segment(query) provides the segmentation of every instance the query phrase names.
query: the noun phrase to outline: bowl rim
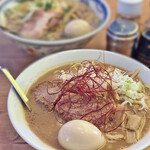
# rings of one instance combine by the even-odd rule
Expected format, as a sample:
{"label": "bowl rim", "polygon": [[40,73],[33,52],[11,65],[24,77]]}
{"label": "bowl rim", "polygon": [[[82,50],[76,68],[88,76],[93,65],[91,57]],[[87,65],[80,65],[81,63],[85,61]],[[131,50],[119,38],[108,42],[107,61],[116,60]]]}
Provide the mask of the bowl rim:
{"label": "bowl rim", "polygon": [[[74,53],[87,52],[103,52],[107,54],[113,55],[119,57],[119,56],[126,59],[131,60],[131,61],[137,63],[135,64],[139,65],[146,70],[150,72],[150,69],[143,64],[138,61],[124,55],[109,51],[102,50],[90,49],[76,49],[78,50],[73,50],[65,51],[57,53],[52,54],[45,57],[34,62],[28,66],[23,70],[22,71],[16,79],[17,81],[20,77],[25,71],[29,69],[29,67],[31,67],[38,63],[39,63],[47,59],[50,59],[52,57],[57,57],[58,54],[58,58],[59,57],[64,54],[70,53],[70,55]],[[39,148],[36,143],[31,142],[31,141],[26,138],[25,137],[23,133],[19,131],[19,130],[16,126],[12,118],[12,116],[10,112],[10,107],[9,102],[11,98],[10,97],[12,92],[14,92],[12,86],[9,91],[7,102],[7,107],[8,115],[12,125],[13,125],[14,128],[21,137],[25,141],[31,146],[34,148],[39,149]],[[141,146],[144,146],[141,148],[145,148],[150,145],[150,143],[144,143],[146,144]],[[133,146],[135,146],[133,145],[127,148],[129,148],[131,147],[131,150],[133,150],[132,147]],[[56,149],[52,147],[52,150]]]}
{"label": "bowl rim", "polygon": [[[73,43],[80,41],[82,41],[86,39],[90,38],[100,31],[107,23],[109,21],[110,17],[110,9],[107,3],[103,0],[97,0],[101,5],[105,11],[106,12],[105,17],[106,15],[104,22],[97,28],[91,32],[85,35],[75,38],[63,40],[50,41],[42,40],[38,40],[27,38],[20,37],[16,35],[14,35],[5,31],[0,30],[2,31],[1,32],[10,38],[20,42],[28,44],[43,45],[61,45]],[[9,2],[11,1],[9,0],[5,0],[0,3],[0,12],[4,5],[5,5]]]}

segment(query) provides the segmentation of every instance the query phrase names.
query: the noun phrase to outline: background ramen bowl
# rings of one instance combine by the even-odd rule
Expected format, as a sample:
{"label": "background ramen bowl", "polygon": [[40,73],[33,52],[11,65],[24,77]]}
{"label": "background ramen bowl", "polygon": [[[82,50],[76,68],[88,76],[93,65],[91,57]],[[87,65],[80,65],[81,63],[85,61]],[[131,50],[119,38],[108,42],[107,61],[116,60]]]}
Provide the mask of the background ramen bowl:
{"label": "background ramen bowl", "polygon": [[[26,91],[36,79],[40,76],[44,74],[55,66],[59,64],[65,63],[73,61],[92,60],[97,60],[99,57],[99,61],[101,61],[110,64],[132,71],[134,71],[138,66],[141,70],[141,71],[139,75],[143,81],[149,84],[150,84],[150,70],[142,64],[128,57],[115,53],[106,51],[96,50],[88,50],[85,49],[81,50],[75,50],[62,52],[51,55],[39,60],[31,65],[22,72],[19,76],[16,81],[24,91]],[[27,123],[24,116],[23,110],[23,106],[21,102],[12,88],[9,93],[8,102],[7,104],[8,108],[8,113],[12,124],[20,136],[29,144],[36,149],[45,150],[53,150],[55,149],[51,147],[42,142],[32,131],[27,124]],[[150,140],[150,133],[148,133],[142,140],[133,146],[129,148],[129,150],[133,150],[137,149],[139,150],[143,149],[149,145],[150,143],[149,138]]]}
{"label": "background ramen bowl", "polygon": [[[7,32],[2,31],[3,35],[4,34],[15,41],[20,48],[25,50],[26,51],[35,55],[44,56],[42,55],[47,55],[50,53],[51,53],[64,50],[80,48],[85,44],[97,33],[105,26],[108,21],[110,16],[110,12],[108,7],[106,3],[101,0],[77,0],[85,3],[91,7],[97,12],[100,22],[98,27],[94,30],[86,35],[71,39],[62,40],[54,41],[48,41],[40,40],[28,39],[24,38],[11,34]],[[8,7],[8,5],[13,5],[14,1],[6,0],[4,0],[0,5],[0,13],[3,12],[6,7]],[[1,22],[0,22],[1,25],[3,23]]]}

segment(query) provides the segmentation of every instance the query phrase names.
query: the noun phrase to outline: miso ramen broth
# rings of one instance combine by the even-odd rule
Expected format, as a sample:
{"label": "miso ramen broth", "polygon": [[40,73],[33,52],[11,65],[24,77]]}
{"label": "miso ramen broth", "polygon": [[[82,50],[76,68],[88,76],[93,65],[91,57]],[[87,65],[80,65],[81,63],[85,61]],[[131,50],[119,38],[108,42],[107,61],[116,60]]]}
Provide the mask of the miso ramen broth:
{"label": "miso ramen broth", "polygon": [[[30,0],[26,1],[20,2],[17,5],[13,6],[6,10],[3,14],[4,25],[11,30],[17,32],[18,34],[28,38],[46,40],[58,40],[72,38],[84,35],[91,32],[97,28],[99,24],[99,19],[98,15],[94,9],[82,2],[77,1],[73,0]],[[75,21],[76,26],[75,24],[71,21]]]}
{"label": "miso ramen broth", "polygon": [[24,109],[26,121],[33,132],[44,142],[54,148],[61,150],[63,149],[58,142],[57,137],[60,127],[68,121],[76,119],[81,119],[89,122],[98,127],[105,137],[107,143],[101,148],[102,150],[111,149],[119,150],[130,146],[136,143],[149,132],[150,114],[150,97],[148,96],[150,87],[146,84],[145,85],[138,76],[139,71],[138,69],[134,72],[130,72],[115,66],[110,65],[95,61],[84,61],[82,62],[69,63],[61,66],[58,66],[47,73],[38,79],[36,81],[29,89],[27,95],[29,99],[29,104],[32,109],[32,112],[28,112],[28,110]]}

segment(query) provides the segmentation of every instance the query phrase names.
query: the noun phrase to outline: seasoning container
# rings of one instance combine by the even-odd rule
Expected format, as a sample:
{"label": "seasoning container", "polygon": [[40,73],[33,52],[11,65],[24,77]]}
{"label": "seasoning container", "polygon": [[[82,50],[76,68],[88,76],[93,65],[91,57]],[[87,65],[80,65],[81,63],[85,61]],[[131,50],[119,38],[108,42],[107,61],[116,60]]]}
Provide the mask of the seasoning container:
{"label": "seasoning container", "polygon": [[132,57],[138,60],[150,68],[150,17],[149,19],[146,23],[146,27],[142,33],[141,37],[140,38],[139,45],[138,43],[138,48],[133,50]]}
{"label": "seasoning container", "polygon": [[117,18],[124,19],[132,21],[134,21],[134,22],[139,24],[140,23],[140,19],[142,10],[142,4],[143,0],[118,0],[118,11]]}
{"label": "seasoning container", "polygon": [[120,19],[118,19],[114,21],[109,25],[107,32],[107,50],[116,52],[129,56],[133,55],[132,54],[132,50],[136,48],[138,35],[138,25],[131,21]]}

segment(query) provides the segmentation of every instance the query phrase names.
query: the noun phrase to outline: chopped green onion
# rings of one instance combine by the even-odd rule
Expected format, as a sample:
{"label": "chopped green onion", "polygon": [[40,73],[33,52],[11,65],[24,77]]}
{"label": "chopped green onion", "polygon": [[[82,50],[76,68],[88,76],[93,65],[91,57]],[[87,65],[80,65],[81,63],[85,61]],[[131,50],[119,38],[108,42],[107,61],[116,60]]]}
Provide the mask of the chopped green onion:
{"label": "chopped green onion", "polygon": [[45,9],[46,11],[52,8],[53,2],[55,0],[51,0],[51,2],[47,2],[45,6]]}
{"label": "chopped green onion", "polygon": [[43,3],[36,3],[36,6],[39,7],[43,7]]}
{"label": "chopped green onion", "polygon": [[125,81],[128,83],[132,83],[132,81],[130,80]]}
{"label": "chopped green onion", "polygon": [[52,3],[47,2],[45,6],[45,10],[47,11],[48,10],[52,7],[51,4]]}
{"label": "chopped green onion", "polygon": [[68,12],[69,14],[70,8],[68,8],[70,7],[66,8],[63,14],[63,17],[65,17]]}

